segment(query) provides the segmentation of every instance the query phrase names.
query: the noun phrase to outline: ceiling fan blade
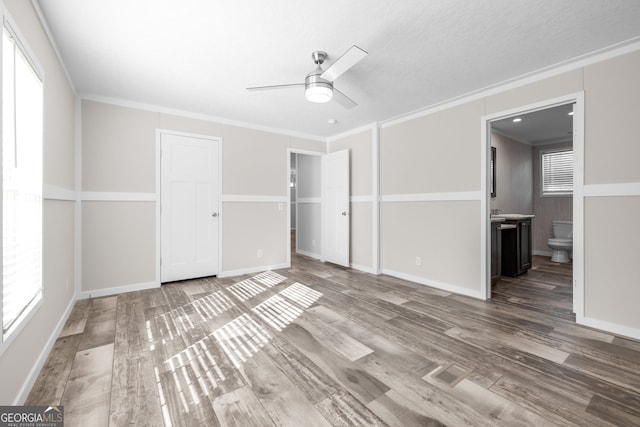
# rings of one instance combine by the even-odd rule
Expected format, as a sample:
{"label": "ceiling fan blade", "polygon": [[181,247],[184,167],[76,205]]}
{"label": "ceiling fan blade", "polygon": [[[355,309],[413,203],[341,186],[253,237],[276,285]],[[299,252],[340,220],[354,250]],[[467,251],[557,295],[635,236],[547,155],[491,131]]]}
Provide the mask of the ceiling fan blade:
{"label": "ceiling fan blade", "polygon": [[333,89],[334,93],[333,96],[333,100],[347,109],[350,109],[357,106],[358,104],[346,95],[334,87]]}
{"label": "ceiling fan blade", "polygon": [[331,81],[333,81],[365,57],[368,53],[362,49],[355,45],[353,45],[328,68],[321,74],[321,78]]}
{"label": "ceiling fan blade", "polygon": [[295,84],[290,84],[274,85],[266,86],[250,87],[246,88],[247,90],[252,91],[268,90],[277,89],[283,89],[300,87],[304,87],[306,85],[303,83],[297,83]]}

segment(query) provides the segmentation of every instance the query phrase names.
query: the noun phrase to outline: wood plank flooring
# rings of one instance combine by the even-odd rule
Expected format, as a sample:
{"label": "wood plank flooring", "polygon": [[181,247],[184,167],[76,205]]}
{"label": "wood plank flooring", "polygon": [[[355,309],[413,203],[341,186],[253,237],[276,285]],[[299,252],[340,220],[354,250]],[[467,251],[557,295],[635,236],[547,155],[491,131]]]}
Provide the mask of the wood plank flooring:
{"label": "wood plank flooring", "polygon": [[640,342],[576,325],[572,312],[571,266],[551,263],[548,258],[534,257],[534,268],[520,277],[502,279],[493,286],[492,301],[481,301],[386,276],[375,276],[293,255],[290,269],[231,278],[207,278],[167,284],[157,289],[77,302],[28,398],[26,404],[65,405],[66,426],[203,426],[357,426],[578,425],[583,426],[640,425]]}

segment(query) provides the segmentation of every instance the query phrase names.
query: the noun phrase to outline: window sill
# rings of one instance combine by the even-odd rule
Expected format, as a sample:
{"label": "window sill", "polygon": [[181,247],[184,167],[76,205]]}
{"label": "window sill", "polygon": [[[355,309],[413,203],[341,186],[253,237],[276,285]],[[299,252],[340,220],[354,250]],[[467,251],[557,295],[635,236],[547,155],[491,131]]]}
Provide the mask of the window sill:
{"label": "window sill", "polygon": [[2,334],[2,340],[0,343],[0,356],[9,348],[11,344],[33,317],[43,304],[43,298],[41,292],[38,297],[32,301],[28,308],[8,331]]}

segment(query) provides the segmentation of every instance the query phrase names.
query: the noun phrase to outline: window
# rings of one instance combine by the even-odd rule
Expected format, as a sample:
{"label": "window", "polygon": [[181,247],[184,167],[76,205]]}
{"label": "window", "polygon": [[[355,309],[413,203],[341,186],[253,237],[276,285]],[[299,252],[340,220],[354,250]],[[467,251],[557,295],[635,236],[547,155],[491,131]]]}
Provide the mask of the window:
{"label": "window", "polygon": [[6,341],[24,322],[42,299],[42,245],[43,129],[43,86],[42,81],[13,31],[5,24],[3,31],[2,54],[2,211],[2,342]]}
{"label": "window", "polygon": [[559,195],[571,195],[573,192],[573,171],[574,157],[572,149],[559,149],[561,150],[545,151],[541,152],[542,176],[542,196]]}

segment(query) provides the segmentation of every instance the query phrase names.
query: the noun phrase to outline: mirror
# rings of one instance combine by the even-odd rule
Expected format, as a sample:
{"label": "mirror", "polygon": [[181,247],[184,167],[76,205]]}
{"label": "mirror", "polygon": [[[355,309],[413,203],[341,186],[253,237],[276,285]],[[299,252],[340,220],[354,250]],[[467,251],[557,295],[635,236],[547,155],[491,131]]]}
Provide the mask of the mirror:
{"label": "mirror", "polygon": [[491,147],[490,171],[490,189],[491,197],[496,197],[496,147]]}

